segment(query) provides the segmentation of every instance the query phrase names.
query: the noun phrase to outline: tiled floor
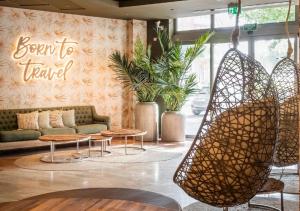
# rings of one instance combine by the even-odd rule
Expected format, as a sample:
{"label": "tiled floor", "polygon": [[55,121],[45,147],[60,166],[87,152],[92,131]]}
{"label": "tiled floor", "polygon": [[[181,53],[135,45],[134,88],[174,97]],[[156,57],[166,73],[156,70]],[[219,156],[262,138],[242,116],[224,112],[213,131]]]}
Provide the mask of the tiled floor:
{"label": "tiled floor", "polygon": [[[183,208],[195,201],[184,193],[178,186],[173,183],[172,178],[177,167],[183,156],[172,160],[166,161],[147,163],[103,163],[101,167],[97,170],[83,171],[42,171],[21,169],[13,164],[16,159],[15,155],[10,157],[1,157],[0,162],[0,202],[4,202],[23,199],[29,197],[49,192],[72,189],[84,188],[107,187],[118,187],[142,189],[163,194],[173,198],[179,202]],[[169,147],[170,151],[182,152],[184,155],[192,141],[187,141],[183,144],[170,144],[165,146]],[[284,195],[292,200],[299,201],[299,195]]]}

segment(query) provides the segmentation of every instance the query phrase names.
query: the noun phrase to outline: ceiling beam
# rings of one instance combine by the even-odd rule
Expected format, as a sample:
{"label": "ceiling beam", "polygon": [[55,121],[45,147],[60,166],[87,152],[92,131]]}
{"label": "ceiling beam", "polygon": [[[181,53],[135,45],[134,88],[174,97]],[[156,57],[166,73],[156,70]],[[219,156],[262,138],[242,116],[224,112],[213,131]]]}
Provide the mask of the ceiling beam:
{"label": "ceiling beam", "polygon": [[119,3],[119,7],[128,7],[144,5],[154,4],[165,3],[174,2],[185,1],[187,0],[120,0]]}

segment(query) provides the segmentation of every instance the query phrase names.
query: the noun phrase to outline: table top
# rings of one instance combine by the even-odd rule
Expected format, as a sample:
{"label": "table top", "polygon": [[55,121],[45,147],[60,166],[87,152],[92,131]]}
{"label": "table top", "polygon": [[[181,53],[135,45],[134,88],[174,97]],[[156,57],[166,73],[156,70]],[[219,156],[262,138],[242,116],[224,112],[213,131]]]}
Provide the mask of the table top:
{"label": "table top", "polygon": [[111,138],[110,136],[103,136],[100,134],[90,134],[91,140],[98,141],[96,140],[103,141],[107,140]]}
{"label": "table top", "polygon": [[149,204],[138,202],[122,200],[112,199],[87,198],[86,198],[52,198],[48,199],[27,199],[15,202],[7,203],[3,204],[3,206],[0,206],[1,210],[11,211],[16,210],[34,210],[38,211],[51,210],[70,210],[74,211],[91,210],[113,210],[118,211],[118,210],[122,211],[127,210],[138,211],[142,210],[153,211],[172,211],[172,209],[165,208]]}
{"label": "table top", "polygon": [[64,142],[79,141],[83,141],[88,140],[92,137],[89,135],[73,134],[70,134],[66,135],[44,135],[39,137],[39,140],[45,142],[53,141],[54,142]]}
{"label": "table top", "polygon": [[123,129],[118,129],[103,131],[101,133],[102,136],[118,137],[131,136],[142,136],[146,134],[147,132],[148,131],[143,131],[136,129],[127,129],[121,128]]}

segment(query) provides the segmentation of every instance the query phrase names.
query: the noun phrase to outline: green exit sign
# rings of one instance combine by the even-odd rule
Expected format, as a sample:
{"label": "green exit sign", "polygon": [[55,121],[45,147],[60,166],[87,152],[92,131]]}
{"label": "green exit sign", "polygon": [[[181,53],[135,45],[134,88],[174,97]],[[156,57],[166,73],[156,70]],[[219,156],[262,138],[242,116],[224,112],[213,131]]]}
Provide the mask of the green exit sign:
{"label": "green exit sign", "polygon": [[257,24],[255,23],[253,24],[246,24],[243,26],[243,30],[246,31],[256,31],[257,29]]}
{"label": "green exit sign", "polygon": [[238,14],[238,3],[229,3],[228,6],[228,13],[230,14],[234,14],[234,15]]}

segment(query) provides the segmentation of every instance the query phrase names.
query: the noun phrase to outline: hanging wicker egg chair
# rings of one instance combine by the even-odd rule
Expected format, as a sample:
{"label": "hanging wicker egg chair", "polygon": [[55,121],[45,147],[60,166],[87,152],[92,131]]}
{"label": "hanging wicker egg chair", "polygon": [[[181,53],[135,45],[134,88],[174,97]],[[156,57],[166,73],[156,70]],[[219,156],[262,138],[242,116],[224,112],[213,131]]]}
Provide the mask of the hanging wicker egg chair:
{"label": "hanging wicker egg chair", "polygon": [[272,80],[273,80],[277,90],[279,103],[279,133],[278,137],[277,144],[274,156],[274,166],[281,167],[298,164],[299,160],[299,98],[298,99],[299,91],[299,78],[297,68],[295,63],[292,59],[288,58],[283,58],[275,67],[272,73]]}
{"label": "hanging wicker egg chair", "polygon": [[190,149],[175,173],[174,180],[188,195],[200,201],[214,206],[223,207],[229,207],[247,203],[262,188],[268,178],[271,168],[276,139],[277,117],[277,100],[273,85],[270,83],[268,74],[260,64],[254,60],[246,56],[236,49],[230,49],[223,58],[218,70],[210,101],[205,115],[197,135]]}
{"label": "hanging wicker egg chair", "polygon": [[217,72],[215,81],[212,90],[210,101],[199,130],[191,147],[176,171],[173,179],[188,195],[204,203],[219,207],[230,207],[246,203],[260,190],[267,181],[270,173],[275,145],[277,132],[277,99],[275,89],[270,77],[263,67],[258,62],[242,53],[236,49],[238,38],[238,24],[236,24],[236,28],[233,34],[233,42],[235,47],[229,50],[223,58]]}
{"label": "hanging wicker egg chair", "polygon": [[274,83],[276,87],[278,95],[279,107],[279,130],[278,141],[275,152],[274,157],[274,165],[278,167],[283,167],[298,164],[299,162],[299,74],[296,63],[291,58],[293,51],[292,45],[289,38],[288,21],[290,13],[291,5],[291,0],[289,0],[289,8],[285,26],[286,32],[288,39],[288,44],[287,57],[278,62],[274,68],[271,76]]}

